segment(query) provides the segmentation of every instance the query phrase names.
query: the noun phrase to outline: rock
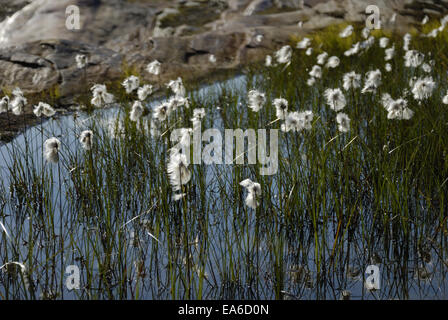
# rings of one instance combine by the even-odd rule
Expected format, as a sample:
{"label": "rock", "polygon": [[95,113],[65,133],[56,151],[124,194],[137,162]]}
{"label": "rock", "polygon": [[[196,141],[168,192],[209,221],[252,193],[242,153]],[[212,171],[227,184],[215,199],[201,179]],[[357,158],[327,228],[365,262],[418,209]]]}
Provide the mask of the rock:
{"label": "rock", "polygon": [[[383,19],[389,19],[394,13],[398,13],[397,22],[403,26],[421,21],[422,12],[428,12],[437,17],[448,13],[448,0],[396,0],[392,2],[387,0],[216,0],[212,1],[194,0],[154,0],[150,1],[106,0],[35,0],[10,17],[0,23],[0,86],[10,88],[17,85],[29,92],[37,92],[57,86],[63,98],[68,102],[75,94],[85,92],[93,83],[119,79],[124,76],[124,66],[132,67],[143,80],[161,84],[180,75],[185,78],[204,77],[211,70],[240,67],[249,61],[260,60],[268,53],[289,42],[292,36],[303,36],[306,32],[344,21],[365,22],[365,8],[372,4],[379,5]],[[81,14],[81,30],[68,30],[65,25],[66,16],[65,11],[68,5],[79,6]],[[162,61],[164,73],[157,77],[145,72],[146,65],[155,59]],[[76,69],[74,57],[78,54],[87,54],[90,62],[85,70]],[[209,61],[211,53],[216,56],[218,63],[214,64]],[[254,41],[256,34],[263,34],[262,41]],[[15,0],[13,4],[24,5],[27,1]],[[305,21],[302,30],[297,27],[298,21]],[[7,2],[0,0],[0,5]]]}

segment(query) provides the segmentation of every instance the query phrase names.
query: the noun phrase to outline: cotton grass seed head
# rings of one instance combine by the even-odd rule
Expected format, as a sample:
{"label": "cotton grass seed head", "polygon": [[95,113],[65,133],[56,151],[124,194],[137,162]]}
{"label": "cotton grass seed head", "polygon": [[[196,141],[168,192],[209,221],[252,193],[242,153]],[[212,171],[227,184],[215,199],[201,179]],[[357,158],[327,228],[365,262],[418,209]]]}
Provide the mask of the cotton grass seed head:
{"label": "cotton grass seed head", "polygon": [[157,60],[155,60],[153,61],[147,65],[146,69],[148,73],[155,75],[159,75],[161,71],[161,63]]}
{"label": "cotton grass seed head", "polygon": [[42,102],[38,102],[40,103],[36,106],[34,106],[33,112],[36,116],[37,117],[43,117],[41,116],[52,117],[56,112],[54,108],[53,108],[48,104]]}
{"label": "cotton grass seed head", "polygon": [[262,108],[266,101],[266,99],[265,94],[260,92],[256,90],[250,90],[248,93],[248,107],[253,110],[251,111],[257,112]]}
{"label": "cotton grass seed head", "polygon": [[92,148],[93,138],[93,132],[90,130],[83,130],[85,131],[81,132],[80,138],[79,140],[84,150],[89,150]]}
{"label": "cotton grass seed head", "polygon": [[326,89],[324,93],[324,95],[327,101],[327,105],[333,110],[337,112],[343,109],[346,105],[346,99],[344,95],[340,89],[336,88],[337,89]]}
{"label": "cotton grass seed head", "polygon": [[54,138],[47,139],[44,143],[44,156],[47,161],[53,163],[57,163],[59,160],[59,151],[61,143],[60,142],[57,138],[53,137]]}

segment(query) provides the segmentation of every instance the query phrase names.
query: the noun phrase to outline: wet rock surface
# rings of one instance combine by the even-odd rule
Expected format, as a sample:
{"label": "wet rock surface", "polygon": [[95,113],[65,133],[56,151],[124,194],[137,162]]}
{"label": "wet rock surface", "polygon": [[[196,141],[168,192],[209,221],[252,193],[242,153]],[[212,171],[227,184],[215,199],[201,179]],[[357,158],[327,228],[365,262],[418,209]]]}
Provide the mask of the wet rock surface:
{"label": "wet rock surface", "polygon": [[[210,75],[217,70],[235,68],[260,59],[290,40],[292,36],[299,36],[334,23],[366,21],[365,8],[374,3],[380,8],[382,19],[387,20],[396,13],[398,27],[418,22],[425,14],[434,17],[440,17],[448,12],[448,0],[209,0],[178,0],[174,1],[150,0],[0,0],[1,7],[0,18],[4,18],[0,25],[0,89],[20,87],[27,93],[39,92],[57,86],[63,104],[73,103],[73,96],[86,91],[93,83],[119,79],[130,68],[145,81],[160,85],[168,80],[180,76],[186,80]],[[80,10],[81,30],[67,30],[66,25],[66,7],[76,5]],[[163,73],[159,76],[154,76],[145,71],[146,65],[155,59],[162,62]],[[90,61],[85,69],[77,69],[75,61],[76,54],[85,54]],[[210,62],[210,54],[216,57],[216,63]],[[257,35],[263,35],[261,42],[254,39]],[[297,27],[301,20],[304,26]]]}

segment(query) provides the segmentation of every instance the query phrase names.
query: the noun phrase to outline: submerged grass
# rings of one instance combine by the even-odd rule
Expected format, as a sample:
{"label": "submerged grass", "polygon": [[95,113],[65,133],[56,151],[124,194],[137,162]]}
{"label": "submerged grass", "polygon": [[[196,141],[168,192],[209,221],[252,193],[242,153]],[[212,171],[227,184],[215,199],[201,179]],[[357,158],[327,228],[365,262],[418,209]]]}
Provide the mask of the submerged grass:
{"label": "submerged grass", "polygon": [[[291,65],[268,67],[256,65],[245,68],[243,76],[205,88],[188,85],[190,107],[178,109],[162,127],[160,137],[151,136],[151,114],[135,123],[128,118],[133,99],[123,93],[116,95],[119,103],[112,113],[106,110],[77,115],[68,123],[55,118],[29,131],[2,148],[2,162],[0,230],[0,264],[5,266],[0,274],[0,298],[5,299],[261,299],[338,299],[343,290],[351,291],[354,298],[373,299],[446,298],[447,216],[448,161],[447,157],[448,113],[441,101],[447,90],[446,30],[435,39],[415,37],[411,46],[435,62],[431,74],[438,85],[431,97],[419,104],[410,96],[409,79],[426,75],[421,69],[403,67],[402,38],[393,33],[386,34],[396,46],[396,56],[391,62],[392,72],[384,72],[384,50],[376,44],[360,56],[344,57],[343,52],[361,39],[358,27],[348,39],[340,39],[337,34],[346,26],[336,26],[310,36],[315,53],[309,57],[303,50],[294,50]],[[279,132],[279,171],[273,176],[260,176],[258,164],[208,165],[191,165],[192,179],[182,190],[187,196],[175,202],[167,174],[168,149],[173,145],[168,138],[174,128],[189,127],[194,108],[204,108],[207,112],[201,128],[280,129],[282,121],[277,121],[272,100],[279,97],[287,98],[290,111],[313,110],[312,130],[296,133]],[[325,104],[324,89],[342,87],[342,75],[353,70],[362,75],[377,68],[383,71],[382,84],[376,93],[361,94],[360,89],[344,91],[348,106],[343,110],[351,120],[349,133],[337,132],[336,113]],[[410,120],[389,120],[381,102],[382,93],[390,93],[394,99],[405,96],[415,114]],[[317,54],[325,51],[342,59],[336,69],[323,68],[323,76],[311,87],[306,83]],[[238,184],[247,177],[261,184],[262,192],[260,204],[254,211],[245,205],[245,190]],[[53,166],[42,157],[42,141],[53,136],[61,138],[60,161]],[[365,291],[363,283],[366,267],[372,263],[381,267],[381,290]],[[247,92],[254,88],[267,94],[267,104],[257,113],[247,109]],[[68,290],[66,267],[74,264],[80,269],[80,289]],[[88,127],[95,136],[92,150],[80,149],[78,137]],[[111,123],[119,135],[110,135]],[[7,262],[23,263],[25,269]],[[378,31],[374,35],[377,39],[385,35]]]}

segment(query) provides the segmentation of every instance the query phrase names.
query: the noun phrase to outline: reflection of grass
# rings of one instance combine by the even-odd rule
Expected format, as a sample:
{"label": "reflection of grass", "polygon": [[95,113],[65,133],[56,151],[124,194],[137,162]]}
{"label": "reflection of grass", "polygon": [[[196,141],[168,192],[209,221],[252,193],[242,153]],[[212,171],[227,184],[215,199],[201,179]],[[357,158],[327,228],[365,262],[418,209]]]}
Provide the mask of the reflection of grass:
{"label": "reflection of grass", "polygon": [[[439,85],[434,95],[420,104],[407,92],[411,77],[426,75],[421,69],[403,68],[402,36],[389,34],[397,49],[390,74],[384,71],[384,50],[377,44],[358,57],[344,57],[342,52],[361,39],[358,26],[355,35],[347,39],[339,39],[337,34],[345,25],[332,27],[310,35],[315,48],[341,58],[341,65],[334,70],[324,69],[322,78],[312,87],[307,86],[308,73],[315,62],[316,54],[309,56],[295,49],[290,67],[282,65],[268,68],[257,64],[245,69],[246,80],[236,84],[219,84],[203,94],[190,90],[191,107],[178,109],[160,128],[165,135],[153,138],[147,130],[152,126],[150,116],[138,124],[129,120],[129,109],[135,97],[124,94],[122,88],[111,88],[120,103],[119,115],[112,119],[121,122],[124,134],[113,138],[97,116],[83,123],[77,121],[75,130],[62,128],[61,161],[55,166],[39,167],[41,135],[30,136],[25,144],[14,143],[5,153],[13,160],[3,164],[6,177],[0,181],[0,202],[3,207],[0,218],[14,238],[10,240],[0,231],[0,261],[23,261],[29,269],[25,276],[35,280],[36,287],[27,290],[21,278],[0,274],[0,292],[5,299],[46,296],[63,296],[65,267],[69,264],[81,266],[81,290],[73,292],[71,297],[83,299],[102,298],[218,298],[282,298],[287,297],[333,299],[338,298],[342,289],[356,290],[355,272],[361,280],[366,266],[376,262],[385,271],[381,280],[385,288],[374,294],[381,299],[410,298],[409,287],[421,297],[444,296],[443,285],[436,283],[433,291],[408,275],[432,258],[439,276],[447,273],[443,260],[448,253],[446,215],[448,164],[448,112],[440,102],[447,89],[445,33],[436,39],[414,37],[411,45],[436,61],[432,75]],[[279,133],[279,172],[273,176],[259,175],[260,165],[191,165],[192,178],[183,191],[188,195],[179,202],[174,201],[166,172],[166,161],[172,142],[168,139],[173,128],[190,127],[193,108],[205,108],[207,115],[202,124],[204,128],[230,128],[279,129],[282,121],[276,121],[272,98],[283,97],[289,101],[290,111],[312,110],[315,115],[311,130],[299,133]],[[322,93],[327,88],[340,87],[343,74],[353,70],[362,74],[377,67],[383,71],[383,81],[377,93],[361,94],[360,89],[344,91],[348,104],[344,110],[352,120],[349,133],[338,133],[334,112],[326,106]],[[395,98],[404,96],[416,114],[408,121],[389,120],[381,103],[381,94],[388,92]],[[237,184],[248,177],[262,184],[261,206],[254,210],[244,205],[245,191]],[[266,93],[268,101],[258,114],[247,109],[247,91],[254,88]],[[88,127],[95,132],[94,148],[87,152],[80,149],[75,136]],[[44,136],[52,135],[53,126],[49,126]],[[124,66],[126,76],[135,71]],[[384,34],[377,30],[375,38]]]}

